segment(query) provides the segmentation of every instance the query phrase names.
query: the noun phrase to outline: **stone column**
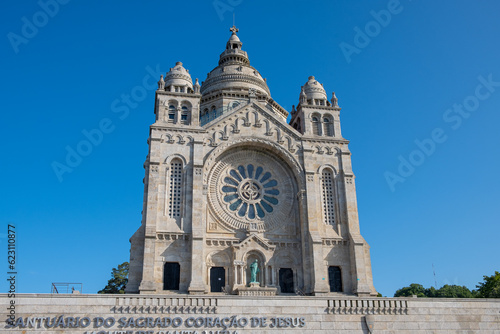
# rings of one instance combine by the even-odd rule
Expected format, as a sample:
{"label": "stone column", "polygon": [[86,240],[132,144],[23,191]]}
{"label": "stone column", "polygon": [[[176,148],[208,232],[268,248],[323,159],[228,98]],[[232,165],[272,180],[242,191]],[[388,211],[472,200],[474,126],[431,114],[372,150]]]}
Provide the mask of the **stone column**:
{"label": "stone column", "polygon": [[261,276],[261,278],[260,283],[259,281],[261,287],[266,287],[267,285],[267,278],[266,265],[263,264],[260,270]]}
{"label": "stone column", "polygon": [[175,117],[174,122],[176,124],[180,124],[181,120],[181,106],[178,106],[176,109]]}
{"label": "stone column", "polygon": [[248,282],[247,281],[247,277],[246,273],[247,269],[247,266],[245,266],[247,265],[243,266],[243,278],[242,276],[243,281],[243,285],[246,286]]}
{"label": "stone column", "polygon": [[[142,280],[138,291],[143,294],[154,293],[157,289],[154,278],[155,266],[155,262],[156,226],[157,215],[158,213],[157,191],[159,183],[159,168],[157,162],[155,161],[157,157],[153,155],[150,157],[150,161],[146,163],[148,170],[148,190],[146,202],[147,201],[144,240],[144,250],[143,267]],[[151,147],[150,154],[156,151],[156,147]]]}
{"label": "stone column", "polygon": [[351,166],[350,152],[342,152],[341,158],[343,167],[343,180],[345,205],[344,208],[347,220],[346,224],[350,240],[350,258],[351,260],[353,292],[359,295],[377,295],[373,285],[369,252],[369,246],[360,234],[355,184]]}
{"label": "stone column", "polygon": [[[313,149],[304,147],[304,162],[306,177],[306,189],[305,197],[307,221],[306,227],[309,235],[304,240],[310,243],[308,251],[304,255],[304,289],[306,293],[312,293],[316,295],[324,294],[329,292],[329,288],[326,280],[327,274],[327,269],[324,263],[323,249],[321,232],[322,216],[321,203],[317,200],[316,196],[322,192],[318,187],[319,183],[317,174],[313,164],[314,159],[312,156]],[[312,280],[308,286],[306,279],[309,277]],[[312,274],[307,275],[308,271]]]}
{"label": "stone column", "polygon": [[[236,283],[237,284],[238,277],[236,276],[238,276],[237,269],[237,265],[233,263],[232,269],[233,275],[233,281],[232,283],[233,287]],[[228,284],[230,283],[228,282],[227,282]]]}
{"label": "stone column", "polygon": [[193,181],[192,200],[191,208],[192,212],[192,228],[191,249],[192,253],[191,262],[191,281],[188,290],[190,294],[204,294],[206,290],[206,285],[211,282],[203,283],[203,267],[205,262],[204,255],[204,234],[206,223],[206,216],[205,218],[206,208],[205,193],[203,183],[203,141],[193,141],[193,160],[192,177]]}
{"label": "stone column", "polygon": [[296,288],[298,288],[298,272],[297,268],[293,268],[292,270],[293,270],[294,283],[294,287],[293,288],[295,293]]}
{"label": "stone column", "polygon": [[335,110],[334,119],[334,125],[333,123],[334,129],[334,133],[335,137],[340,138],[342,138],[339,114],[340,114],[340,108],[338,108]]}

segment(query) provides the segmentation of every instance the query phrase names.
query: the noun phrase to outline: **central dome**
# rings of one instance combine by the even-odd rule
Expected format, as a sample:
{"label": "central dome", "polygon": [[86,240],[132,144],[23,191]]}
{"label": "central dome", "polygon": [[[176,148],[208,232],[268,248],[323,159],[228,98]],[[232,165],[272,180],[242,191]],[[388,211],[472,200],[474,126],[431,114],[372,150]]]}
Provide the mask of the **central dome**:
{"label": "central dome", "polygon": [[203,82],[200,91],[202,95],[208,95],[214,92],[223,90],[240,91],[244,91],[248,92],[249,89],[255,89],[257,95],[270,96],[270,92],[266,82],[255,68],[251,66],[246,52],[241,49],[242,43],[236,33],[238,29],[231,27],[232,34],[226,45],[226,50],[220,56],[219,65],[215,68],[207,75],[207,79]]}

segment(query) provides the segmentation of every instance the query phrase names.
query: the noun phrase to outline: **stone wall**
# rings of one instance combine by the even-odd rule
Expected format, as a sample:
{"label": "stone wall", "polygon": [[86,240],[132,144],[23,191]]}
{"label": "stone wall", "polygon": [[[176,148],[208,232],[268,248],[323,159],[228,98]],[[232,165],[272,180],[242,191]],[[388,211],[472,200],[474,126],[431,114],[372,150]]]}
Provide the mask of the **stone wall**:
{"label": "stone wall", "polygon": [[[359,298],[340,295],[320,297],[283,296],[269,297],[250,297],[219,295],[190,296],[186,295],[115,295],[19,294],[12,298],[5,294],[0,294],[0,313],[3,320],[7,319],[13,300],[16,319],[23,318],[15,328],[8,328],[4,323],[0,328],[0,332],[13,333],[62,333],[129,334],[232,333],[370,333],[369,324],[373,333],[500,333],[500,299],[450,299],[410,298]],[[108,321],[109,327],[104,326],[96,327],[103,321]]]}

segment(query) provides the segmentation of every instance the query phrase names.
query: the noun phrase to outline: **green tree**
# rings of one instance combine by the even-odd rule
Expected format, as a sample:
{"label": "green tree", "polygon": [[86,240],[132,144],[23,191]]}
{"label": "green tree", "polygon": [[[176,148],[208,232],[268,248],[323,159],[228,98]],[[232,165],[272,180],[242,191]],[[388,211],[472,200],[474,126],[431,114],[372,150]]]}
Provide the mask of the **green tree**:
{"label": "green tree", "polygon": [[112,278],[108,282],[108,284],[101,290],[97,292],[100,294],[124,294],[126,285],[128,281],[129,265],[128,261],[118,265],[118,268],[113,268],[111,274]]}
{"label": "green tree", "polygon": [[475,297],[476,291],[470,291],[467,287],[463,286],[451,285],[445,285],[438,289],[431,287],[426,289],[422,285],[413,283],[409,287],[405,287],[400,289],[396,291],[394,297],[410,297],[414,295],[418,297],[443,298],[471,298]]}
{"label": "green tree", "polygon": [[408,287],[404,287],[396,291],[396,292],[393,297],[412,297],[410,296],[415,295],[418,297],[426,297],[425,293],[425,289],[422,285],[413,283]]}
{"label": "green tree", "polygon": [[425,296],[428,297],[432,298],[437,297],[438,292],[436,291],[439,291],[434,288],[436,287],[432,287],[431,285],[431,287],[425,290]]}
{"label": "green tree", "polygon": [[500,272],[496,271],[495,270],[495,274],[491,276],[483,276],[483,282],[478,282],[480,283],[476,286],[478,289],[478,297],[483,298],[500,298]]}
{"label": "green tree", "polygon": [[435,295],[430,296],[432,295],[427,294],[428,297],[449,298],[472,298],[474,297],[473,292],[466,287],[467,286],[449,285],[445,285],[439,289],[435,291]]}

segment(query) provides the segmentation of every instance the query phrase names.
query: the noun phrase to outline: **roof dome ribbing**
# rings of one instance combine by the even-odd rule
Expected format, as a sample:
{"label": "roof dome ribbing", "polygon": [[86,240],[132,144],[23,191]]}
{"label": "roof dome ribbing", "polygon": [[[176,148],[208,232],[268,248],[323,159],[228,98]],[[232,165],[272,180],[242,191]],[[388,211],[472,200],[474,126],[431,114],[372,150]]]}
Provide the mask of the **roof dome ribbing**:
{"label": "roof dome ribbing", "polygon": [[170,68],[170,71],[166,73],[165,80],[165,87],[172,86],[170,85],[177,86],[187,86],[192,89],[193,87],[192,80],[188,70],[184,69],[182,62],[177,62],[173,68]]}
{"label": "roof dome ribbing", "polygon": [[307,81],[303,87],[303,90],[305,94],[306,94],[308,99],[327,99],[327,95],[324,88],[322,84],[321,84],[316,80],[314,76],[310,76]]}
{"label": "roof dome ribbing", "polygon": [[270,96],[270,91],[265,81],[257,70],[251,66],[246,52],[241,49],[242,43],[236,33],[239,31],[233,26],[230,30],[232,34],[226,45],[226,50],[220,56],[219,65],[208,74],[206,79],[202,84],[200,92],[204,95],[206,95],[216,91],[225,90],[247,91],[252,88],[256,90],[258,95]]}

